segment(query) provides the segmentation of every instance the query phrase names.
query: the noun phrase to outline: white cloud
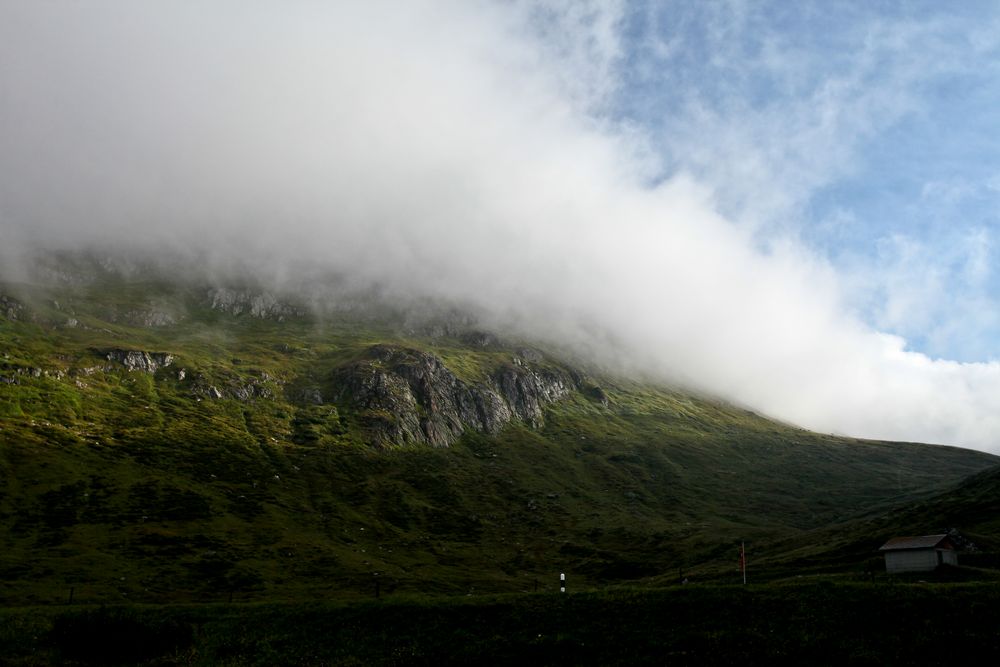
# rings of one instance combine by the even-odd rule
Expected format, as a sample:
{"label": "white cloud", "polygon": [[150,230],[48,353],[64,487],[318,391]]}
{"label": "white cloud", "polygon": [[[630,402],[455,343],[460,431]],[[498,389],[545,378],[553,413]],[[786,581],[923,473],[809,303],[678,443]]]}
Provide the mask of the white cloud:
{"label": "white cloud", "polygon": [[[674,176],[653,189],[643,184],[648,164],[636,138],[594,118],[595,101],[608,90],[606,64],[619,58],[613,29],[619,15],[550,4],[556,22],[540,27],[538,15],[519,6],[457,2],[369,3],[353,6],[221,3],[209,9],[171,3],[52,5],[3,4],[0,13],[0,197],[4,236],[35,235],[49,244],[194,248],[291,273],[308,264],[332,267],[402,294],[438,295],[475,304],[506,325],[552,341],[570,341],[609,362],[698,386],[808,427],[858,435],[946,442],[995,449],[1000,427],[1000,365],[934,361],[906,350],[902,340],[865,327],[845,306],[840,276],[798,243],[776,239],[762,252],[750,231],[719,214],[710,172],[712,157],[731,156],[736,163],[720,172],[755,185],[762,200],[783,202],[797,178],[757,178],[777,167],[767,143],[783,130],[771,111],[746,121],[760,136],[725,131],[724,118],[706,109],[706,128],[718,128],[724,151],[706,150],[700,158],[704,174]],[[830,124],[791,126],[806,136],[790,168],[809,171],[808,151],[837,148],[836,136],[868,130],[865,118],[889,103],[878,98],[840,112],[832,102]],[[846,78],[846,92],[824,86],[811,101],[870,93],[862,80]],[[554,25],[568,26],[567,47],[538,42]],[[594,63],[597,74],[580,90],[567,83]]]}
{"label": "white cloud", "polygon": [[[897,234],[879,240],[875,270],[866,267],[855,272],[865,276],[854,284],[858,293],[867,294],[867,307],[874,322],[883,329],[922,339],[922,347],[935,356],[943,356],[954,339],[991,341],[990,333],[1000,322],[993,300],[991,285],[994,273],[995,255],[991,229],[971,227],[960,233],[923,238]],[[998,355],[990,345],[975,346],[970,343],[965,346],[965,353],[973,358],[996,359]]]}
{"label": "white cloud", "polygon": [[649,3],[638,77],[664,93],[650,95],[640,111],[652,125],[659,124],[658,145],[670,158],[667,166],[690,171],[716,190],[727,215],[738,222],[762,229],[765,234],[795,233],[808,202],[816,190],[853,172],[860,147],[920,108],[920,87],[935,77],[969,67],[968,60],[956,55],[952,38],[962,27],[936,15],[917,20],[899,16],[880,16],[875,9],[825,3],[750,3],[738,1],[719,3]]}

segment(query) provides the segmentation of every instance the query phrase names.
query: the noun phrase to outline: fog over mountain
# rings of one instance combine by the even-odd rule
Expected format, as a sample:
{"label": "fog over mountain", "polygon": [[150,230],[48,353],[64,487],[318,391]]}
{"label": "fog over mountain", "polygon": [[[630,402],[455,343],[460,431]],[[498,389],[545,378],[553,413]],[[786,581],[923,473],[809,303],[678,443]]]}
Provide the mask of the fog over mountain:
{"label": "fog over mountain", "polygon": [[574,345],[603,362],[672,382],[682,382],[812,429],[858,436],[940,442],[1000,452],[1000,363],[954,363],[908,350],[906,340],[866,325],[844,298],[847,278],[793,237],[768,237],[725,216],[712,185],[681,169],[662,179],[660,159],[643,132],[607,110],[616,85],[608,64],[618,57],[614,13],[572,3],[403,2],[325,3],[29,3],[0,1],[0,243],[8,276],[35,247],[204,257],[217,265],[254,267],[265,280],[289,280],[319,270],[333,271],[400,296],[437,297],[483,310],[497,323],[540,339]]}

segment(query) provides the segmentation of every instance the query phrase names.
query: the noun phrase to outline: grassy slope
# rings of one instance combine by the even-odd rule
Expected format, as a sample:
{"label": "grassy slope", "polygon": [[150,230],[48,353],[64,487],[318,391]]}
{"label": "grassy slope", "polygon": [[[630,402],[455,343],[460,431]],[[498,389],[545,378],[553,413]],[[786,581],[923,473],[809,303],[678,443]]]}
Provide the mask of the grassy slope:
{"label": "grassy slope", "polygon": [[[31,304],[38,323],[0,321],[1,376],[18,366],[41,368],[50,376],[18,375],[19,385],[0,384],[0,595],[9,604],[63,600],[71,587],[78,601],[197,601],[256,598],[306,599],[370,595],[377,577],[383,590],[451,593],[515,591],[552,587],[554,573],[565,570],[579,588],[636,578],[715,577],[733,570],[736,542],[748,540],[758,554],[825,525],[919,500],[997,462],[996,457],[954,448],[861,441],[811,434],[717,402],[610,378],[595,378],[610,399],[609,407],[578,393],[550,408],[541,430],[515,424],[496,437],[468,434],[451,448],[371,449],[347,405],[317,405],[295,398],[315,387],[330,396],[330,371],[379,341],[426,349],[440,356],[456,374],[473,381],[510,356],[510,350],[473,348],[456,339],[404,337],[390,320],[292,318],[286,323],[208,311],[200,291],[149,282],[41,292],[23,287],[6,288]],[[152,376],[122,369],[73,374],[68,371],[106,364],[98,351],[113,347],[173,353],[178,361]],[[123,316],[153,302],[186,314],[177,325],[157,328],[129,326]],[[192,394],[192,386],[237,386],[253,381],[269,389],[275,398],[214,400]]]}
{"label": "grassy slope", "polygon": [[881,559],[874,554],[887,537],[943,533],[956,528],[977,550],[961,552],[959,559],[964,571],[950,576],[997,579],[1000,566],[1000,474],[1000,468],[994,467],[961,481],[953,486],[920,501],[912,502],[874,516],[853,519],[811,531],[806,539],[783,541],[764,567],[779,572],[812,569],[828,570],[832,567],[853,567],[867,558],[872,559],[872,566],[877,572],[882,568]]}

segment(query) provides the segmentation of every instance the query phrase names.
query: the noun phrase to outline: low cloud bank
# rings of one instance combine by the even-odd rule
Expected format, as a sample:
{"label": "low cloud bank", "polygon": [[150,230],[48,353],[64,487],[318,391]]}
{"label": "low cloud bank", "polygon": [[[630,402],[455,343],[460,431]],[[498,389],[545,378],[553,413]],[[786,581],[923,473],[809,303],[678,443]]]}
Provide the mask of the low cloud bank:
{"label": "low cloud bank", "polygon": [[[637,134],[596,115],[609,84],[599,68],[592,82],[573,73],[615,53],[605,14],[575,13],[555,2],[544,15],[516,4],[373,2],[350,8],[310,5],[215,3],[212,9],[168,3],[0,4],[0,243],[8,255],[27,247],[203,253],[218,264],[254,266],[275,279],[323,269],[349,274],[358,284],[377,283],[396,296],[435,297],[471,304],[512,329],[547,340],[569,343],[638,372],[692,385],[810,428],[859,436],[949,443],[996,451],[1000,448],[1000,364],[938,361],[907,350],[904,340],[868,328],[845,307],[838,274],[798,244],[774,243],[764,250],[750,234],[717,213],[712,192],[684,173],[649,187],[653,159]],[[563,49],[537,37],[559,35],[558,21],[567,18]],[[605,40],[595,46],[586,40],[595,28]]]}

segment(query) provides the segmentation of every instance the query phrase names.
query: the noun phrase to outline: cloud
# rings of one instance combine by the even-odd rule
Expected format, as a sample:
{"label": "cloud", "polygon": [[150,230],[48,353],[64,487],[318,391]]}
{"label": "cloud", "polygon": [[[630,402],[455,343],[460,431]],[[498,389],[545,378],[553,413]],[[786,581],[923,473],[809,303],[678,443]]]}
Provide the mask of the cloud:
{"label": "cloud", "polygon": [[641,18],[634,21],[635,57],[634,84],[641,94],[623,100],[621,113],[640,118],[653,129],[658,147],[667,155],[665,171],[686,170],[715,189],[724,212],[734,221],[764,229],[765,233],[794,232],[814,191],[856,170],[858,149],[906,116],[920,110],[920,87],[936,77],[969,65],[955,55],[954,35],[967,26],[929,12],[917,18],[904,8],[877,10],[854,5],[806,2],[794,5],[734,0],[714,3],[642,2]]}
{"label": "cloud", "polygon": [[[927,238],[920,238],[899,234],[883,238],[878,243],[878,270],[864,272],[866,284],[858,286],[860,291],[867,290],[871,317],[881,329],[895,331],[920,341],[921,347],[936,356],[943,356],[956,338],[971,341],[991,341],[990,333],[999,324],[991,287],[995,257],[993,234],[987,227],[971,227],[955,233]],[[962,351],[968,358],[997,359],[994,346],[967,343]]]}
{"label": "cloud", "polygon": [[[795,240],[775,236],[763,249],[753,230],[726,217],[713,179],[702,169],[678,167],[658,181],[650,144],[629,120],[610,111],[626,13],[601,7],[453,2],[391,3],[215,3],[209,8],[178,3],[1,4],[0,15],[0,234],[9,248],[15,237],[63,247],[206,249],[220,261],[239,260],[275,274],[326,266],[401,295],[434,296],[471,304],[510,328],[553,342],[568,342],[610,364],[698,387],[808,427],[862,436],[935,441],[995,449],[1000,426],[1000,365],[937,361],[907,350],[903,340],[868,328],[846,306],[841,275]],[[757,165],[773,164],[765,149],[736,133],[722,136],[730,154],[746,161],[726,177],[750,178]],[[788,197],[775,182],[752,180],[764,199]],[[708,111],[710,128],[724,125]]]}

